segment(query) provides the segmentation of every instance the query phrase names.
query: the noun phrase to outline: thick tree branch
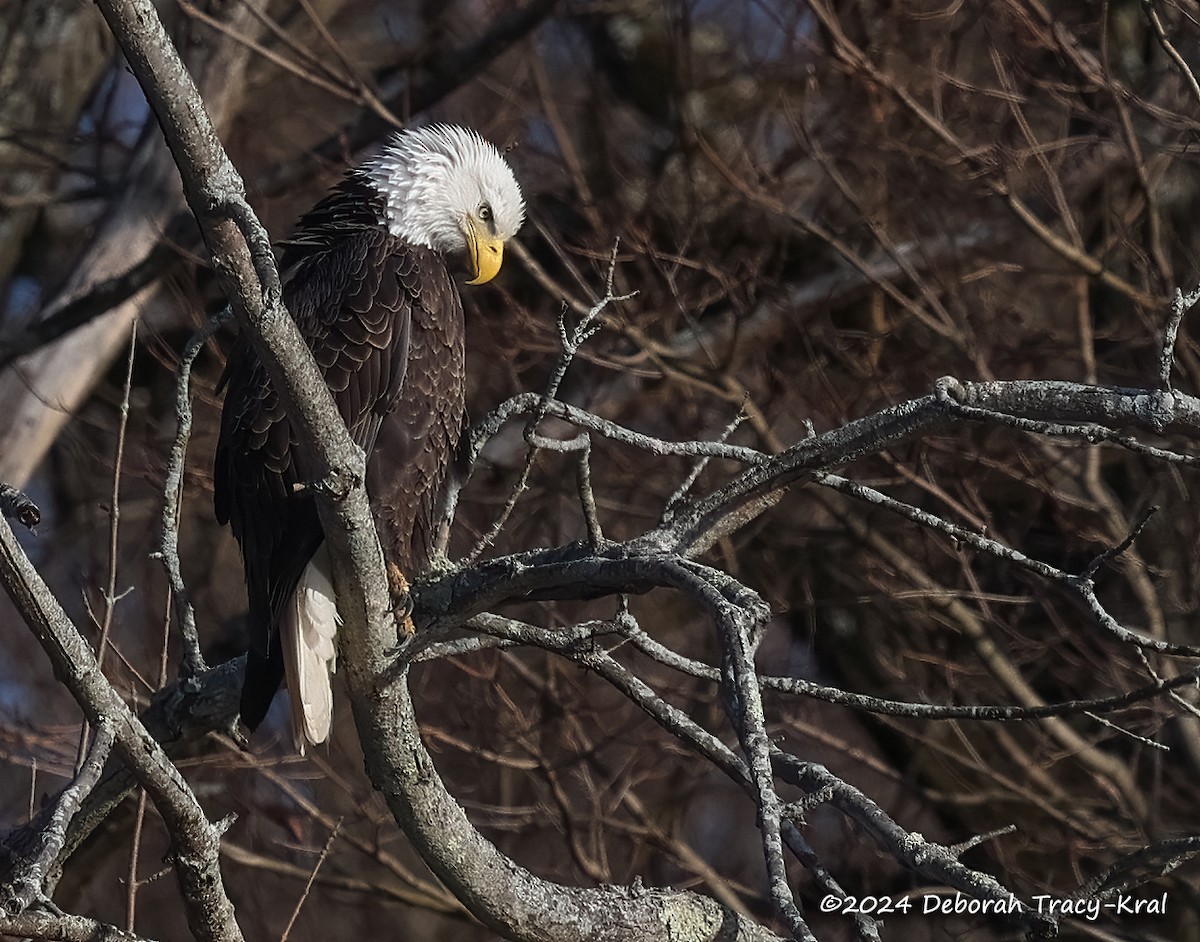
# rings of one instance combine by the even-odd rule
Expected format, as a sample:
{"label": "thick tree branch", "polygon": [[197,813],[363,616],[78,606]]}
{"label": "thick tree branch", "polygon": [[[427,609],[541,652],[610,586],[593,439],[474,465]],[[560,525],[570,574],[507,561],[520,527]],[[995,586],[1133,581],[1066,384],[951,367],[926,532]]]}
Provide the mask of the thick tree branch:
{"label": "thick tree branch", "polygon": [[[1042,931],[1052,930],[1055,921],[1017,902],[1014,896],[993,878],[963,865],[952,849],[933,844],[903,828],[866,795],[817,764],[805,762],[772,746],[770,750],[771,774],[803,788],[816,803],[831,803],[843,814],[865,830],[884,849],[926,879],[961,890],[975,898],[1001,901],[1015,906],[1014,919],[1022,925]],[[619,663],[598,642],[604,635],[587,625],[553,632],[489,615],[473,621],[474,626],[509,641],[536,646],[565,656],[581,668],[596,673],[622,692],[661,727],[729,776],[740,787],[754,798],[758,789],[749,764],[718,738],[660,696],[639,677]],[[828,876],[799,833],[800,818],[812,808],[812,803],[804,807],[786,806],[780,809],[781,832],[789,848],[828,890]],[[688,579],[660,573],[660,584],[684,586]],[[872,923],[861,928],[865,937],[871,937]],[[628,626],[617,626],[612,631],[628,631]]]}
{"label": "thick tree branch", "polygon": [[149,939],[85,917],[36,911],[27,911],[18,915],[0,915],[0,935],[13,938],[43,940],[47,942],[152,942]]}
{"label": "thick tree branch", "polygon": [[1088,442],[1110,442],[1164,459],[1192,464],[1195,458],[1143,444],[1120,429],[1132,428],[1158,435],[1178,433],[1200,438],[1200,399],[1168,390],[1109,387],[1054,381],[1000,381],[969,384],[947,376],[938,381],[935,395],[906,402],[807,439],[764,461],[759,462],[717,492],[678,511],[669,524],[642,538],[649,544],[693,557],[777,503],[787,488],[815,470],[826,470],[944,427],[953,419],[1006,424],[1033,433],[1067,435]]}
{"label": "thick tree branch", "polygon": [[[240,657],[199,673],[182,678],[158,691],[147,708],[139,716],[141,723],[169,757],[194,755],[198,743],[213,732],[228,732],[232,724],[236,723],[245,659]],[[89,794],[72,820],[51,882],[55,881],[65,862],[79,846],[116,808],[136,787],[137,779],[118,758],[109,761],[95,789]]]}
{"label": "thick tree branch", "polygon": [[114,742],[114,732],[110,725],[102,723],[96,727],[86,758],[74,780],[67,786],[28,823],[10,833],[3,841],[5,879],[0,889],[0,901],[5,912],[15,915],[25,911],[33,902],[48,902],[47,879],[66,840],[67,829],[83,801],[94,789]]}
{"label": "thick tree branch", "polygon": [[219,875],[219,827],[209,822],[185,780],[165,753],[104,677],[87,642],[77,630],[23,552],[6,520],[0,518],[0,576],[7,592],[46,652],[56,673],[79,704],[90,724],[110,724],[115,736],[114,750],[148,793],[170,831],[176,852],[176,866],[191,930],[201,942],[238,942],[242,937]]}
{"label": "thick tree branch", "polygon": [[355,708],[370,773],[390,807],[435,874],[488,926],[505,937],[542,942],[569,942],[603,938],[619,942],[649,942],[682,938],[698,940],[771,940],[777,936],[706,897],[692,893],[646,888],[601,887],[593,889],[557,886],[537,878],[500,853],[479,834],[441,780],[421,740],[407,683],[403,677],[375,691],[372,698],[355,697]]}

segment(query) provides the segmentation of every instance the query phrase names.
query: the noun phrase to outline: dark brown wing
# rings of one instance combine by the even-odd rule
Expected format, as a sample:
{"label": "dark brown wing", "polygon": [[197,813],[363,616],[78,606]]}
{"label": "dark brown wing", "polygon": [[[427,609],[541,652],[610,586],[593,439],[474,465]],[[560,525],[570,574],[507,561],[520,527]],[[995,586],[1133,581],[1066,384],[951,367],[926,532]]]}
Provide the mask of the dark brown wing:
{"label": "dark brown wing", "polygon": [[432,256],[436,264],[423,264],[400,278],[414,299],[408,362],[402,393],[380,430],[379,441],[368,466],[368,488],[385,556],[410,578],[427,568],[434,535],[433,520],[463,425],[465,389],[464,330],[461,303],[456,287],[439,258]]}
{"label": "dark brown wing", "polygon": [[[435,283],[449,287],[461,342],[461,307],[440,257],[391,236],[379,221],[383,212],[378,195],[358,175],[353,174],[303,218],[283,254],[284,298],[315,358],[356,443],[371,453],[383,420],[399,398],[410,365],[412,326],[428,319],[421,288],[429,270]],[[242,550],[250,608],[251,648],[243,694],[243,718],[252,728],[263,718],[284,673],[276,625],[280,614],[323,537],[313,498],[295,487],[308,481],[290,424],[262,366],[248,342],[240,339],[231,355],[223,381],[227,386],[214,472],[214,502],[218,521],[229,522]]]}

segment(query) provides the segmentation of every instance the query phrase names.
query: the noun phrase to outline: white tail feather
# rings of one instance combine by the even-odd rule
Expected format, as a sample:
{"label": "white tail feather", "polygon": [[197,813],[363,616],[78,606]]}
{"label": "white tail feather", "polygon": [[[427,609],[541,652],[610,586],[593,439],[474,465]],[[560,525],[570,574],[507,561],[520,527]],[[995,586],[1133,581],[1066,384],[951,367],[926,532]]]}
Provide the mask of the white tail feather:
{"label": "white tail feather", "polygon": [[330,674],[336,669],[336,633],[341,620],[337,610],[328,552],[323,544],[306,568],[280,623],[287,681],[292,710],[293,736],[297,749],[303,754],[307,745],[320,744],[328,738],[332,720],[333,698]]}

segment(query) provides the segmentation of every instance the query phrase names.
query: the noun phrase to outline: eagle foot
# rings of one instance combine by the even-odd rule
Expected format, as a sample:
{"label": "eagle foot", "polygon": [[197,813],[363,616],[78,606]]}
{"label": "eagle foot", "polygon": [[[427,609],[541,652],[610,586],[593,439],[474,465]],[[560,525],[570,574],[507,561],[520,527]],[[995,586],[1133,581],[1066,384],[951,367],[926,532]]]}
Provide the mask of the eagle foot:
{"label": "eagle foot", "polygon": [[415,634],[415,626],[411,617],[413,606],[412,598],[410,592],[410,584],[402,571],[393,562],[388,562],[386,567],[389,586],[389,591],[392,602],[392,612],[397,625],[399,639],[410,637]]}

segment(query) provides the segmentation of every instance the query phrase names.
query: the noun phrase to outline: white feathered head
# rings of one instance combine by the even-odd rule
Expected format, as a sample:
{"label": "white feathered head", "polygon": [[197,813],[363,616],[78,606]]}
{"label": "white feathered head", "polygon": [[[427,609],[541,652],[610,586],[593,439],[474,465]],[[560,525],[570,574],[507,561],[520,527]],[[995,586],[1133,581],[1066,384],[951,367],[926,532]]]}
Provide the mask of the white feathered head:
{"label": "white feathered head", "polygon": [[481,284],[493,278],[501,267],[504,243],[516,233],[524,219],[524,206],[520,189],[511,168],[496,148],[471,129],[441,124],[401,131],[386,144],[381,152],[363,165],[363,172],[387,200],[386,223],[394,235],[445,254],[466,254],[474,274],[469,284]]}

